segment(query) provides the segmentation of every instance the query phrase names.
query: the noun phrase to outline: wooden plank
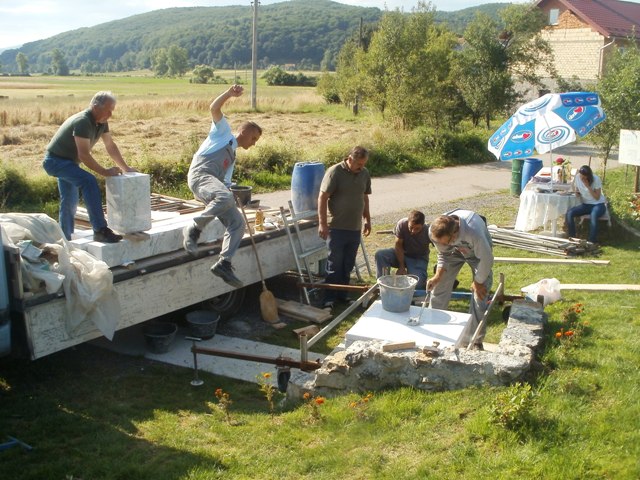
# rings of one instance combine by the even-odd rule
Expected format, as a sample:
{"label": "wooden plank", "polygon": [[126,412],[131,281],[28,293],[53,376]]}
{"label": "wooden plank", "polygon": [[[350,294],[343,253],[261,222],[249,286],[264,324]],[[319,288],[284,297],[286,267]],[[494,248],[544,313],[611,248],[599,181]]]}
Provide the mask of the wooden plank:
{"label": "wooden plank", "polygon": [[301,320],[317,323],[322,323],[331,317],[331,314],[325,310],[293,301],[287,301],[280,299],[276,299],[278,303],[278,311],[286,315],[288,315]]}
{"label": "wooden plank", "polygon": [[393,342],[384,344],[382,348],[384,352],[391,352],[406,349],[415,348],[416,344],[415,341],[406,341],[402,342]]}
{"label": "wooden plank", "polygon": [[306,334],[308,338],[310,338],[317,334],[320,330],[318,326],[316,325],[308,325],[310,326],[302,327],[297,329],[293,329],[293,331],[299,338],[302,334]]}
{"label": "wooden plank", "polygon": [[562,290],[572,290],[595,291],[640,291],[640,285],[636,284],[563,284],[561,283],[559,288]]}
{"label": "wooden plank", "polygon": [[513,257],[494,257],[494,262],[513,263],[534,263],[557,264],[580,264],[603,265],[609,265],[611,261],[607,260],[572,259],[564,258],[563,259],[549,258],[535,258]]}

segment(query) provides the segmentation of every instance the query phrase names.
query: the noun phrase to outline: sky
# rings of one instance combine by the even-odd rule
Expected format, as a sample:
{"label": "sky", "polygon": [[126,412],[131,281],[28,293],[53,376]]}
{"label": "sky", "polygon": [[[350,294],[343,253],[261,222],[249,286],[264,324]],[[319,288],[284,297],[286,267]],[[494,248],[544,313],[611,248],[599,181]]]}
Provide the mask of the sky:
{"label": "sky", "polygon": [[[252,5],[251,0],[110,0],[102,2],[71,0],[30,0],[26,1],[0,0],[0,49],[15,48],[25,43],[48,38],[57,34],[83,27],[88,27],[146,12],[165,8],[199,6]],[[338,3],[392,10],[399,8],[409,13],[417,4],[419,0],[338,0]],[[453,11],[488,3],[506,3],[510,0],[432,0],[432,3],[438,11]],[[285,0],[260,0],[259,6],[281,2]],[[518,2],[525,0],[512,0]]]}

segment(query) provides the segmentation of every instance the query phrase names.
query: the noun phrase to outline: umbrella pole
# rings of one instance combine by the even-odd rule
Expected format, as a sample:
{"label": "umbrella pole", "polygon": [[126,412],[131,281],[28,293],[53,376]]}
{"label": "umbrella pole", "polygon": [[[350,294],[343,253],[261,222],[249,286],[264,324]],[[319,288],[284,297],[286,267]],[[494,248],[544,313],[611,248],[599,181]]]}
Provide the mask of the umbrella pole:
{"label": "umbrella pole", "polygon": [[550,193],[553,193],[553,165],[554,167],[553,160],[553,156],[552,151],[553,153],[553,148],[551,145],[551,150],[549,151],[550,165],[551,172],[550,189]]}

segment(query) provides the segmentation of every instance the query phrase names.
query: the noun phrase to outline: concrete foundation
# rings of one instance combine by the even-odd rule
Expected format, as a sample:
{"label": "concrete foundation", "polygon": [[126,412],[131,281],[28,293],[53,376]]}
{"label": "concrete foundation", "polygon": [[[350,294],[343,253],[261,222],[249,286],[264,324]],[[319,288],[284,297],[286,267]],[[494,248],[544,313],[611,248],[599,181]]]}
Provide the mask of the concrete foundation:
{"label": "concrete foundation", "polygon": [[435,350],[416,348],[393,352],[384,352],[382,347],[387,342],[379,340],[355,341],[343,349],[337,349],[324,359],[322,367],[313,373],[294,371],[287,392],[288,401],[300,401],[305,393],[330,397],[352,392],[362,393],[408,386],[427,391],[439,391],[460,389],[472,386],[507,385],[523,377],[531,368],[537,351],[543,344],[545,315],[541,304],[524,300],[516,300],[511,307],[510,318],[499,343],[493,351],[466,350],[452,346],[440,347]]}

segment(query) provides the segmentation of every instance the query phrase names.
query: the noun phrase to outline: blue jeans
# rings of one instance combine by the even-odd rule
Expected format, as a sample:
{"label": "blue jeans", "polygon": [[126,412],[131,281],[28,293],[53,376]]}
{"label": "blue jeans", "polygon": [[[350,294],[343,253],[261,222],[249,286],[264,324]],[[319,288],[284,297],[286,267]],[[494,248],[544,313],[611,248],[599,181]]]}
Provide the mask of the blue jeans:
{"label": "blue jeans", "polygon": [[[407,274],[416,275],[419,279],[415,289],[422,290],[426,288],[428,260],[424,258],[416,258],[405,256],[405,263],[407,270]],[[395,253],[395,249],[391,248],[376,251],[375,256],[377,275],[378,278],[383,275],[384,269],[388,267],[398,268],[399,264]]]}
{"label": "blue jeans", "polygon": [[203,230],[207,224],[217,217],[225,227],[220,256],[224,260],[231,261],[239,246],[243,237],[245,229],[245,221],[236,204],[234,194],[222,182],[212,175],[196,175],[189,179],[189,186],[197,199],[206,205],[201,214],[194,218],[194,222],[198,229]]}
{"label": "blue jeans", "polygon": [[588,242],[596,243],[597,239],[597,229],[598,227],[597,222],[598,218],[604,214],[606,210],[606,207],[604,203],[594,204],[589,204],[583,203],[568,210],[565,216],[565,220],[568,230],[568,235],[575,238],[576,234],[575,218],[584,215],[590,215],[590,221]]}
{"label": "blue jeans", "polygon": [[98,231],[107,226],[103,210],[101,193],[95,176],[82,168],[72,160],[46,153],[43,163],[43,167],[47,174],[57,178],[60,197],[59,224],[67,240],[71,240],[71,235],[74,231],[74,219],[79,201],[79,193],[81,192],[89,217],[90,222],[94,231]]}
{"label": "blue jeans", "polygon": [[[357,253],[360,244],[361,234],[359,230],[354,230],[330,229],[329,237],[327,238],[328,254],[326,269],[327,273],[325,283],[345,285],[348,285],[350,281],[350,275],[355,265]],[[342,300],[347,300],[347,292],[328,289],[325,292],[325,301]]]}

